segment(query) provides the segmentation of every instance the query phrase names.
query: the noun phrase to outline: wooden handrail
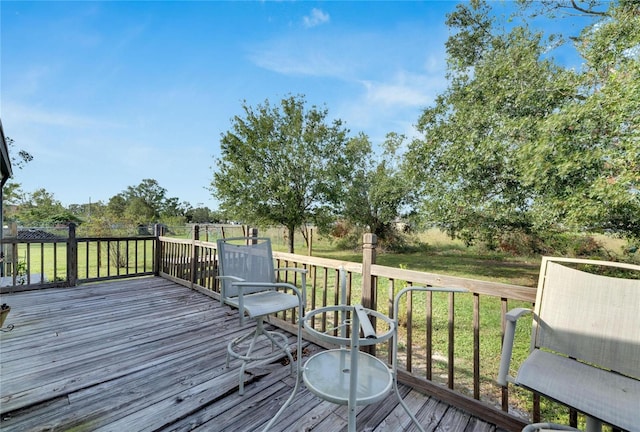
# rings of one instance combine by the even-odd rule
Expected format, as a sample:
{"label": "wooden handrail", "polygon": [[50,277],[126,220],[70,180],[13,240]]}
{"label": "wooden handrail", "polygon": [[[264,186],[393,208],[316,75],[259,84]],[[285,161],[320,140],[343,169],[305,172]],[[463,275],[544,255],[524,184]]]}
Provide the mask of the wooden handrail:
{"label": "wooden handrail", "polygon": [[[376,263],[376,251],[375,236],[364,237],[363,262],[354,262],[274,251],[274,257],[282,267],[299,267],[307,269],[308,308],[313,309],[338,303],[340,286],[338,272],[342,267],[347,273],[348,302],[368,302],[368,307],[391,316],[388,299],[405,285],[423,285],[461,287],[467,289],[472,295],[472,307],[473,357],[471,370],[460,370],[453,347],[456,335],[462,333],[457,327],[462,317],[456,310],[457,298],[453,294],[445,300],[444,314],[432,312],[436,298],[429,295],[419,313],[417,303],[408,303],[410,309],[405,327],[414,330],[406,333],[406,366],[401,378],[419,389],[425,389],[443,399],[474,413],[489,413],[483,416],[507,430],[516,430],[526,422],[509,414],[509,394],[506,388],[493,384],[500,399],[491,403],[502,407],[502,411],[482,400],[481,384],[486,385],[486,379],[481,376],[483,361],[480,345],[486,327],[481,327],[483,318],[480,305],[489,298],[498,299],[502,322],[510,301],[535,302],[535,288],[383,266]],[[199,239],[195,228],[192,239],[180,239],[163,236],[159,231],[155,236],[80,238],[19,241],[5,238],[2,242],[16,248],[30,248],[29,256],[42,255],[45,248],[52,248],[55,255],[52,280],[34,285],[33,288],[71,285],[76,274],[75,283],[156,274],[216,298],[218,294],[216,243]],[[447,346],[444,350],[446,381],[444,387],[433,380],[438,374],[432,372],[440,360],[434,360],[433,336],[444,330]],[[472,388],[463,394],[458,388],[458,380],[453,380],[460,371],[473,377]],[[275,318],[272,323],[289,330],[296,318],[289,314]],[[315,326],[323,331],[331,326],[336,317],[326,316],[313,321]],[[122,266],[112,266],[110,262],[112,252],[126,259]],[[411,320],[420,314],[424,322],[418,329]],[[424,346],[417,346],[418,334],[425,331]],[[533,418],[539,418],[539,404],[534,404]],[[289,282],[298,283],[293,275],[285,275]],[[32,256],[26,267],[38,265]],[[500,329],[491,329],[498,339],[502,333]],[[445,323],[442,331],[436,328],[443,318]],[[34,271],[44,274],[48,271],[40,268]],[[10,287],[2,287],[0,292],[6,292]],[[495,345],[499,346],[501,340],[496,340]],[[383,345],[377,350],[385,351]]]}

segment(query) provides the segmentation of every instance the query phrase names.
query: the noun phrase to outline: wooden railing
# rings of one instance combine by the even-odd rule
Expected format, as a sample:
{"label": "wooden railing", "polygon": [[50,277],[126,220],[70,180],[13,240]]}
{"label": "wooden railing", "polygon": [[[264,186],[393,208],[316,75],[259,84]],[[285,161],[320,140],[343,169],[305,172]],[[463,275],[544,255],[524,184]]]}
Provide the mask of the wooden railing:
{"label": "wooden railing", "polygon": [[[404,299],[400,312],[401,346],[402,363],[399,377],[402,381],[508,430],[520,430],[526,422],[512,415],[514,398],[507,389],[495,384],[506,311],[514,306],[531,306],[535,299],[535,288],[475,280],[376,265],[376,240],[374,235],[365,235],[363,243],[363,258],[361,263],[278,252],[273,253],[280,267],[307,268],[307,310],[339,304],[341,290],[346,290],[347,303],[362,305],[388,315],[393,316],[392,301],[395,294],[408,285],[465,288],[469,292],[460,294],[436,293],[417,293]],[[1,242],[16,249],[24,260],[27,275],[38,274],[42,277],[36,282],[27,276],[26,284],[0,288],[2,292],[20,289],[75,285],[82,282],[156,274],[214,297],[218,297],[216,246],[214,242],[200,241],[197,226],[192,239],[178,239],[158,235],[152,236],[117,238],[76,238],[72,229],[68,239],[21,241],[6,239]],[[516,399],[534,400],[517,409],[531,412],[533,420],[540,421],[540,400],[526,393]],[[272,323],[291,331],[297,318],[290,313],[277,316]],[[318,316],[313,323],[314,328],[325,331],[333,326],[338,316]],[[375,355],[388,359],[391,351],[388,346],[378,346]],[[284,275],[285,280],[300,286],[299,276],[293,272]],[[528,345],[528,329],[524,325],[522,343]],[[346,273],[346,286],[341,286],[340,270]]]}
{"label": "wooden railing", "polygon": [[88,282],[111,279],[125,278],[157,274],[156,263],[157,236],[113,237],[76,237],[75,225],[70,224],[67,238],[18,239],[14,238],[5,238],[0,241],[4,254],[1,268],[3,272],[0,285],[0,292],[7,292],[54,287],[74,286],[81,282]]}

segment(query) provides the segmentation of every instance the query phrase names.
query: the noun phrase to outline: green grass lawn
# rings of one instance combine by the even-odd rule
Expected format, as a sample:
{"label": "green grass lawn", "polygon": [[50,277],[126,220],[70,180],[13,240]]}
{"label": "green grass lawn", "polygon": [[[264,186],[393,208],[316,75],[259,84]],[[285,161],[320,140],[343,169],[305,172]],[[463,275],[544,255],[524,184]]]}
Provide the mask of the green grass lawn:
{"label": "green grass lawn", "polygon": [[[105,242],[101,243],[99,255],[97,243],[82,242],[78,243],[78,275],[80,279],[129,274],[145,271],[151,271],[153,267],[153,241],[149,240],[130,241],[128,246],[123,242]],[[18,273],[26,273],[28,264],[30,274],[44,274],[46,281],[50,282],[67,280],[67,245],[63,242],[58,243],[36,243],[19,245],[17,255],[19,264]]]}

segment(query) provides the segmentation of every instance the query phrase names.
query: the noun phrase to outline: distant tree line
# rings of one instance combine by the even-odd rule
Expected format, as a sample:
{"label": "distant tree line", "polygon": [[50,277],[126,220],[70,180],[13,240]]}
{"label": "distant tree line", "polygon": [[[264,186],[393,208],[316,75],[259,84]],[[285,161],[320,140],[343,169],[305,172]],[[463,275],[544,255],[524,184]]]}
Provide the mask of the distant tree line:
{"label": "distant tree line", "polygon": [[178,198],[167,197],[167,192],[154,179],[144,179],[138,186],[130,186],[125,190],[111,197],[106,204],[101,201],[63,206],[52,194],[43,188],[30,193],[22,193],[19,188],[14,189],[11,196],[5,196],[5,221],[18,223],[22,226],[31,227],[65,225],[72,222],[82,227],[82,230],[88,234],[107,235],[116,227],[127,232],[135,232],[137,226],[155,223],[162,223],[173,226],[188,223],[218,223],[223,221],[219,213],[206,207],[192,207],[188,202],[179,202]]}

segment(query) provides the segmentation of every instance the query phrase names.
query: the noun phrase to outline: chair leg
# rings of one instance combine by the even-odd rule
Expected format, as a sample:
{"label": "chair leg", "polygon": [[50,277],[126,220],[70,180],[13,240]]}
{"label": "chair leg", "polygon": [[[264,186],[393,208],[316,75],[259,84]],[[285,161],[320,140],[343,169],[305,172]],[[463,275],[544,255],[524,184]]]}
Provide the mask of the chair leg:
{"label": "chair leg", "polygon": [[[293,400],[298,391],[302,373],[301,363],[302,361],[302,318],[300,318],[298,323],[297,346],[297,355],[295,371],[295,383],[294,388],[289,397],[268,423],[263,430],[263,432],[267,432],[275,423],[279,416],[283,413]],[[291,365],[293,371],[293,358],[290,356]]]}
{"label": "chair leg", "polygon": [[262,334],[266,336],[270,340],[272,344],[272,351],[274,350],[273,347],[275,345],[282,351],[286,354],[289,360],[292,375],[294,371],[293,364],[294,362],[289,345],[286,342],[286,340],[278,341],[275,336],[282,337],[280,333],[276,332],[272,332],[262,329]]}
{"label": "chair leg", "polygon": [[[260,334],[260,329],[256,328],[254,332],[248,349],[243,356],[241,365],[239,373],[239,395],[243,396],[244,392],[244,374],[247,363],[251,361],[250,356],[253,350],[256,341]],[[228,345],[227,360],[227,366],[228,368],[229,359],[230,355],[235,355],[232,344],[241,342],[247,339],[252,335],[250,334],[245,335],[245,336],[235,340]]]}
{"label": "chair leg", "polygon": [[[280,333],[267,331],[264,327],[264,323],[262,319],[258,319],[256,327],[254,331],[241,336],[231,341],[227,346],[226,367],[228,368],[230,364],[230,356],[242,360],[239,373],[239,394],[244,395],[244,373],[248,363],[254,361],[261,361],[266,362],[276,360],[273,354],[267,356],[253,357],[251,355],[255,347],[256,342],[261,335],[266,337],[271,343],[272,349],[272,354],[275,350],[274,345],[288,357],[291,367],[291,371],[293,374],[293,357],[285,336]],[[251,338],[247,351],[243,354],[237,353],[233,348]]]}
{"label": "chair leg", "polygon": [[403,400],[398,388],[397,381],[397,376],[394,376],[393,380],[393,384],[395,392],[399,401],[399,402],[407,414],[408,414],[412,421],[421,432],[425,432],[425,431],[417,419]]}

